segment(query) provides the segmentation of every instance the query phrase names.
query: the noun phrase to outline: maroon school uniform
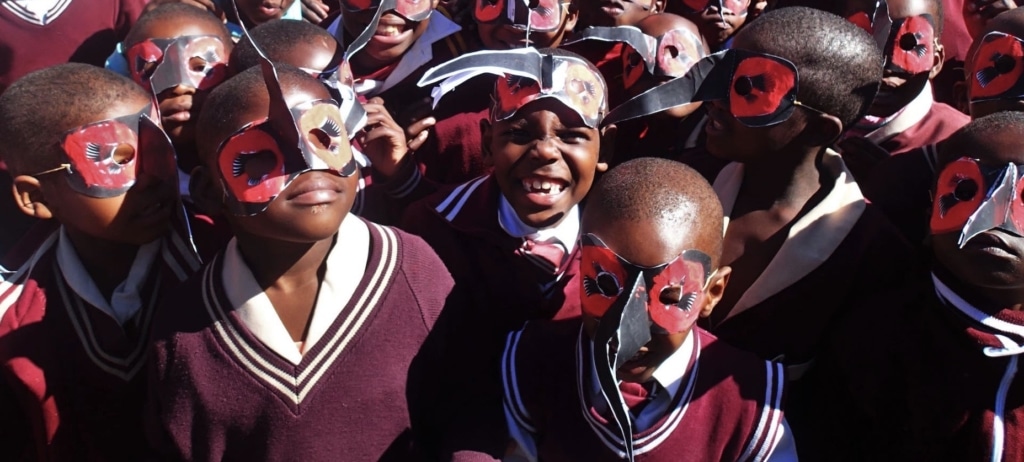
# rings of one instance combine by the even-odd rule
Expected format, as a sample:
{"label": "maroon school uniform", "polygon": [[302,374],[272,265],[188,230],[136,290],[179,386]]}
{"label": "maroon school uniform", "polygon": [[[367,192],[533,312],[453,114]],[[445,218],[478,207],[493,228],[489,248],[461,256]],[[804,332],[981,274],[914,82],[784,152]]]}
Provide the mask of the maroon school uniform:
{"label": "maroon school uniform", "polygon": [[438,121],[429,131],[429,136],[415,154],[416,158],[426,177],[440,184],[459,184],[490,172],[490,167],[486,166],[483,157],[481,122],[487,120],[492,104],[492,95],[495,83],[495,76],[486,75],[475,77],[455,88],[441,99],[431,115]]}
{"label": "maroon school uniform", "polygon": [[[889,298],[883,322],[879,313],[865,310],[833,338],[834,350],[845,354],[829,364],[833,389],[819,404],[821,429],[829,431],[822,444],[839,454],[850,450],[848,460],[1014,461],[1024,460],[1024,381],[1021,377],[1019,360],[1024,342],[1024,321],[1018,312],[1005,311],[991,316],[970,305],[933,275],[928,280]],[[862,342],[867,331],[875,338],[885,340]],[[851,342],[858,343],[858,348],[849,348]]]}
{"label": "maroon school uniform", "polygon": [[884,159],[876,165],[868,179],[861,184],[864,196],[893,223],[910,244],[915,245],[922,245],[929,231],[928,224],[932,207],[931,191],[935,182],[937,155],[936,145],[930,144],[901,155]]}
{"label": "maroon school uniform", "polygon": [[[665,414],[648,428],[632,435],[636,461],[761,461],[770,458],[783,432],[781,404],[785,380],[781,366],[765,361],[727,345],[701,329],[696,327],[680,348],[688,357],[678,390],[672,397]],[[514,425],[527,431],[538,461],[618,461],[624,458],[624,444],[614,425],[602,417],[592,393],[594,376],[590,353],[591,343],[583,332],[581,320],[555,322],[530,322],[520,331],[510,333],[502,362],[506,411]]]}
{"label": "maroon school uniform", "polygon": [[903,111],[887,124],[863,136],[878,145],[893,155],[898,155],[929,144],[933,144],[946,138],[965,125],[970,121],[970,117],[947,104],[935,102],[932,95],[931,85],[926,85],[919,96],[914,99]]}
{"label": "maroon school uniform", "polygon": [[0,55],[4,64],[0,69],[0,93],[22,76],[36,70],[67,62],[79,62],[102,66],[117,44],[125,37],[146,4],[145,0],[13,0],[0,2]]}
{"label": "maroon school uniform", "polygon": [[[0,438],[4,443],[7,460],[141,460],[145,447],[142,420],[146,378],[146,351],[156,303],[176,290],[179,284],[198,268],[199,263],[182,238],[176,234],[141,248],[132,270],[138,305],[133,313],[117,313],[119,302],[93,302],[93,292],[102,297],[78,260],[66,236],[58,231],[45,240],[34,255],[0,285],[0,362],[4,370],[0,394],[12,399],[0,415]],[[19,433],[7,432],[14,427]]]}
{"label": "maroon school uniform", "polygon": [[699,111],[682,119],[661,117],[657,114],[652,116],[627,121],[617,124],[616,138],[616,145],[612,162],[612,166],[616,166],[630,160],[642,157],[654,157],[677,160],[681,160],[682,152],[693,150],[687,148],[687,144],[695,141],[703,132],[704,127],[703,112]]}
{"label": "maroon school uniform", "polygon": [[[436,255],[419,238],[348,216],[341,229],[364,222],[369,244],[365,249],[340,236],[329,257],[319,294],[337,293],[342,282],[331,274],[344,274],[351,263],[345,252],[369,252],[363,274],[352,288],[347,304],[328,304],[320,297],[310,323],[306,353],[300,354],[285,330],[283,343],[298,357],[286,356],[278,343],[268,342],[262,331],[269,324],[257,322],[259,312],[248,309],[260,297],[268,303],[233,243],[183,286],[158,312],[147,419],[150,442],[162,457],[172,460],[301,460],[305,461],[370,460],[413,460],[416,419],[431,417],[421,408],[432,404],[424,374],[432,371],[418,354],[451,293],[453,283]],[[246,302],[233,302],[240,287],[244,295],[256,290]],[[271,304],[268,313],[284,329]]]}
{"label": "maroon school uniform", "polygon": [[[723,340],[766,359],[776,359],[787,365],[791,379],[796,380],[812,363],[821,344],[856,299],[900,284],[912,261],[910,248],[881,214],[865,201],[841,159],[834,151],[827,151],[822,160],[823,182],[829,189],[818,194],[818,202],[800,215],[787,231],[788,236],[771,261],[743,293],[735,293],[740,287],[731,285],[709,318],[701,320],[702,325]],[[743,164],[732,163],[722,170],[713,185],[722,202],[726,217],[730,215],[744,176]],[[789,420],[796,426],[796,417]]]}

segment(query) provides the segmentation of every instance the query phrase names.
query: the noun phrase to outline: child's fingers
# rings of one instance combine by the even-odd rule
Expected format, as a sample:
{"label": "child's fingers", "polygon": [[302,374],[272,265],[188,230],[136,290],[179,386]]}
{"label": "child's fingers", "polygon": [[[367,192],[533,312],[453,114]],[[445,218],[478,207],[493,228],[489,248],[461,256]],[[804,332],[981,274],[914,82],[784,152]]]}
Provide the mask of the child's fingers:
{"label": "child's fingers", "polygon": [[423,130],[413,137],[407,142],[407,146],[410,151],[417,151],[424,144],[430,134],[427,130]]}

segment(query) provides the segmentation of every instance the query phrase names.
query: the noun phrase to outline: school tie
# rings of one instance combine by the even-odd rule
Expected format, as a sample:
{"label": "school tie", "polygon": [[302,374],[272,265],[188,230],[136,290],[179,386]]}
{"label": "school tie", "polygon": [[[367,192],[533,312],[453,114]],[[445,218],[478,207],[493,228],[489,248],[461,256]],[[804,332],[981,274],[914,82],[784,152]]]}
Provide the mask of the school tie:
{"label": "school tie", "polygon": [[620,392],[627,406],[635,419],[642,411],[653,399],[653,388],[655,384],[652,382],[642,384],[633,382],[628,382],[622,381],[619,385]]}
{"label": "school tie", "polygon": [[524,258],[531,263],[536,266],[545,274],[556,276],[563,271],[562,264],[566,251],[566,247],[556,238],[553,237],[546,241],[540,241],[524,238],[523,244],[516,250],[516,254]]}

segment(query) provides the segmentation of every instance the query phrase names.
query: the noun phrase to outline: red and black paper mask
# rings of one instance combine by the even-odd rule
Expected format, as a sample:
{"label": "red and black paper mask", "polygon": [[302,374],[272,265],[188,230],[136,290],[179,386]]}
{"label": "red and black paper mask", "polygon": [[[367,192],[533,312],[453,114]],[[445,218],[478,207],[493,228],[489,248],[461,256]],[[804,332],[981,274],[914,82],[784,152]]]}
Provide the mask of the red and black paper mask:
{"label": "red and black paper mask", "polygon": [[707,283],[712,274],[710,256],[698,250],[687,250],[670,262],[654,267],[643,267],[630,263],[613,252],[597,236],[586,234],[581,237],[581,303],[583,312],[600,320],[593,338],[592,356],[600,387],[625,443],[627,459],[632,459],[632,419],[618,390],[616,372],[651,340],[652,331],[671,334],[685,332],[692,328],[702,308]]}
{"label": "red and black paper mask", "polygon": [[1024,41],[1017,37],[999,32],[991,32],[982,38],[981,44],[971,59],[971,68],[973,72],[969,84],[969,90],[970,102],[1006,99],[1011,100],[1021,99],[1024,95]]}
{"label": "red and black paper mask", "polygon": [[790,117],[798,105],[805,106],[797,100],[799,77],[795,64],[781,57],[742,50],[727,50],[706,57],[697,62],[682,76],[645,92],[615,108],[605,119],[606,124],[615,123],[656,113],[675,107],[700,101],[725,100],[732,115],[745,125],[753,127],[769,126],[784,122]]}
{"label": "red and black paper mask", "polygon": [[[427,19],[433,11],[433,7],[432,0],[341,0],[341,4],[346,10],[354,12],[363,11],[374,9],[380,9],[385,13],[389,11],[393,11],[400,16],[410,21],[418,22]],[[376,24],[373,25],[375,29]]]}
{"label": "red and black paper mask", "polygon": [[612,43],[623,43],[621,59],[623,72],[622,76],[625,83],[625,88],[632,86],[645,72],[652,73],[658,44],[657,39],[644,33],[634,26],[623,26],[609,27],[591,26],[578,33],[570,40],[563,43],[562,47],[586,41],[598,41]]}
{"label": "red and black paper mask", "polygon": [[889,37],[884,53],[886,61],[886,69],[897,73],[908,74],[918,74],[924,72],[928,72],[933,68],[935,40],[934,31],[934,21],[930,14],[923,15],[893,20]]}
{"label": "red and black paper mask", "polygon": [[227,63],[229,55],[224,44],[219,37],[210,35],[197,36],[183,36],[171,39],[149,39],[136,44],[125,52],[131,76],[135,82],[157,94],[179,85],[200,90],[210,89],[227,78]]}
{"label": "red and black paper mask", "polygon": [[607,108],[607,88],[599,71],[589,62],[574,57],[543,54],[532,48],[504,51],[484,51],[466,54],[428,70],[419,82],[419,87],[441,82],[438,88],[433,91],[435,104],[444,93],[472,77],[483,74],[492,74],[499,77],[495,88],[491,119],[497,121],[508,119],[526,104],[541,98],[554,98],[579,114],[585,124],[593,129],[599,127]]}
{"label": "red and black paper mask", "polygon": [[565,5],[559,0],[474,0],[473,16],[476,22],[484,24],[507,24],[520,29],[542,32],[556,31],[561,26]]}
{"label": "red and black paper mask", "polygon": [[996,167],[981,164],[975,159],[964,157],[949,164],[939,173],[930,225],[931,234],[959,232],[958,244],[961,248],[973,237],[988,230],[1000,229],[1018,236],[1024,236],[1024,202],[1022,198],[1024,167],[1010,163],[1004,166]]}
{"label": "red and black paper mask", "polygon": [[[651,268],[638,266],[630,263],[616,254],[594,235],[588,234],[583,236],[581,250],[581,301],[583,312],[596,318],[603,318],[612,306],[624,298],[628,299],[625,303],[645,303],[645,315],[658,331],[671,334],[688,331],[696,322],[703,303],[706,284],[711,272],[711,261],[709,255],[697,250],[686,250],[673,261]],[[641,298],[627,290],[636,278],[642,278],[648,290]],[[666,296],[679,300],[672,303],[665,303]],[[665,294],[672,290],[674,295]]]}
{"label": "red and black paper mask", "polygon": [[145,174],[173,183],[177,181],[177,172],[175,154],[171,143],[166,134],[155,121],[157,117],[151,104],[138,113],[116,118],[91,123],[71,129],[64,134],[61,144],[65,160],[59,167],[36,175],[64,170],[69,184],[74,191],[90,197],[107,198],[123,195],[134,185],[138,177]]}

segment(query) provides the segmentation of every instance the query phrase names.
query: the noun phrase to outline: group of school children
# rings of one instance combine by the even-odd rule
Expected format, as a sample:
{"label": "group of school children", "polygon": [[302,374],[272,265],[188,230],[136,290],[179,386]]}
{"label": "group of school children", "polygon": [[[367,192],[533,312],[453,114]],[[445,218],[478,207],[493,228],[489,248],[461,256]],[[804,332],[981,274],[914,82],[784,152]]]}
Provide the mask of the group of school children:
{"label": "group of school children", "polygon": [[54,461],[792,461],[1024,461],[1024,291],[1024,12],[1011,0],[238,0],[0,0],[0,187],[0,308],[0,459]]}

